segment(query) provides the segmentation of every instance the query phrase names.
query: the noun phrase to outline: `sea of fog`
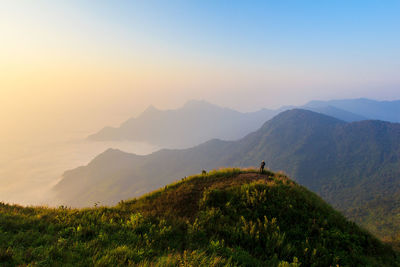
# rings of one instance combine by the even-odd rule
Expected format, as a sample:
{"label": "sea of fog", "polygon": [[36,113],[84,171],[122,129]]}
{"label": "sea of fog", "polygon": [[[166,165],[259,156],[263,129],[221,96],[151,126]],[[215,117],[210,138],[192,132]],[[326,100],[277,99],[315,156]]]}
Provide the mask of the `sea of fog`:
{"label": "sea of fog", "polygon": [[21,142],[5,143],[0,141],[1,148],[0,159],[0,202],[10,203],[24,205],[39,205],[56,206],[57,202],[52,193],[51,189],[61,178],[64,171],[88,164],[93,158],[104,151],[109,148],[115,148],[124,151],[143,155],[151,153],[160,148],[148,144],[131,142],[95,142],[84,140],[88,133],[83,133],[73,134],[71,133],[61,138],[50,140],[41,141],[33,140]]}

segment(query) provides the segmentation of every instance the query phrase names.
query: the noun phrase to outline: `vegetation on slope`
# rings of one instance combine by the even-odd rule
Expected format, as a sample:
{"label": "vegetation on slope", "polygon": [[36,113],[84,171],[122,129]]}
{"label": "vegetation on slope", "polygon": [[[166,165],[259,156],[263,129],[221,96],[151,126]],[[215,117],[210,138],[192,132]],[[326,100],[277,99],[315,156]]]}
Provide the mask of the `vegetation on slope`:
{"label": "vegetation on slope", "polygon": [[399,266],[399,258],[390,248],[345,218],[313,193],[295,183],[282,174],[269,172],[263,175],[258,174],[253,170],[225,169],[207,174],[190,177],[140,198],[121,202],[115,207],[99,207],[79,210],[62,207],[57,209],[43,208],[27,208],[2,204],[0,208],[0,265],[5,266],[25,265],[40,266],[68,265],[72,266],[87,265],[109,266],[122,265],[163,266],[314,266]]}

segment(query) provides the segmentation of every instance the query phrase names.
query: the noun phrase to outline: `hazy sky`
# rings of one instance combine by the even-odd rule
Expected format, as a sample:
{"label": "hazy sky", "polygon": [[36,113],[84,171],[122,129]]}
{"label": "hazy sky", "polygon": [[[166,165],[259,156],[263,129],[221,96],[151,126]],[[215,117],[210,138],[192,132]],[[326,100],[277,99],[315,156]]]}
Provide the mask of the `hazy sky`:
{"label": "hazy sky", "polygon": [[190,99],[201,99],[241,110],[255,110],[261,107],[276,107],[289,104],[301,104],[313,99],[322,99],[364,97],[379,99],[400,99],[400,1],[188,1],[5,1],[0,4],[0,117],[2,124],[0,136],[14,137],[42,132],[44,136],[53,132],[42,129],[56,128],[60,130],[71,127],[84,131],[108,124],[115,125],[151,104],[161,108],[175,108]]}

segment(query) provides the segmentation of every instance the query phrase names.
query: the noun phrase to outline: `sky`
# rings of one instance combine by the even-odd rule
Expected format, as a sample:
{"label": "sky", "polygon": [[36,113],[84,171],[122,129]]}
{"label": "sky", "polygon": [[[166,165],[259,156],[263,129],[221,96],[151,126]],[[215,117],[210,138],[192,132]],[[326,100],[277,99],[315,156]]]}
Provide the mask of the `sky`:
{"label": "sky", "polygon": [[400,99],[400,1],[306,1],[134,1],[45,1],[3,0],[0,9],[0,120],[2,124],[0,136],[3,141],[27,138],[44,138],[71,129],[84,132],[93,131],[106,125],[117,125],[126,119],[139,113],[151,104],[161,109],[178,107],[191,99],[200,99],[244,111],[251,111],[261,108],[276,108],[282,105],[301,105],[310,100],[366,97],[381,100]]}

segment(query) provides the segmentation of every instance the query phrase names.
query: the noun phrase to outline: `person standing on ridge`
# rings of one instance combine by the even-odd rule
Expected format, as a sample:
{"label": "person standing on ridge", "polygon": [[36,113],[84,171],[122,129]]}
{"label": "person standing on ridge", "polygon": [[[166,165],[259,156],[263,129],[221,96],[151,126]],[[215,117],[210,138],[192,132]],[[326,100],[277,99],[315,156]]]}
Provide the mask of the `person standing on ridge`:
{"label": "person standing on ridge", "polygon": [[260,168],[260,173],[262,174],[264,172],[265,162],[266,161],[262,160]]}

